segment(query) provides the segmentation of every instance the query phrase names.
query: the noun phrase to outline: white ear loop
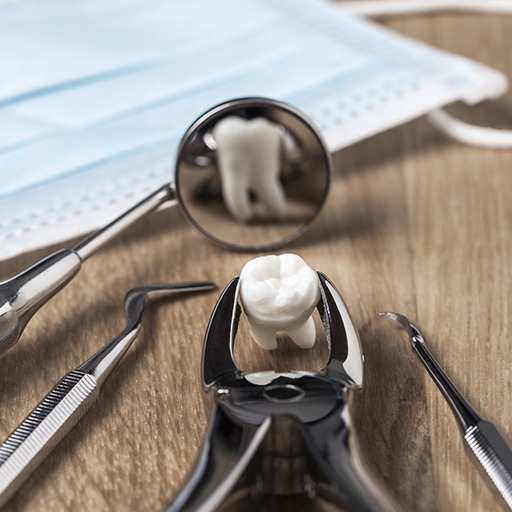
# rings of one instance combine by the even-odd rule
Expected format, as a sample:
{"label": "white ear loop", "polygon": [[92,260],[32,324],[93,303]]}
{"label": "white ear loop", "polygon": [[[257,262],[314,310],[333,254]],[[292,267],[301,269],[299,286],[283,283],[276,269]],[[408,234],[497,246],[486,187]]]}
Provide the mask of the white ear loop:
{"label": "white ear loop", "polygon": [[[419,0],[415,1],[407,0],[357,0],[340,2],[338,5],[358,15],[377,18],[401,15],[405,15],[438,11],[472,11],[482,13],[491,13],[512,14],[512,0]],[[503,130],[473,125],[455,118],[442,109],[438,109],[428,114],[427,117],[433,125],[446,135],[462,143],[477,147],[512,149],[512,130]]]}
{"label": "white ear loop", "polygon": [[460,142],[471,146],[501,149],[508,149],[512,148],[512,130],[497,129],[473,125],[460,120],[452,116],[444,110],[440,109],[427,114],[427,117],[431,123],[446,135]]}
{"label": "white ear loop", "polygon": [[441,11],[471,11],[483,13],[495,13],[512,14],[512,2],[508,0],[413,0],[356,0],[354,1],[344,1],[339,3],[339,5],[355,14],[370,17],[382,17]]}

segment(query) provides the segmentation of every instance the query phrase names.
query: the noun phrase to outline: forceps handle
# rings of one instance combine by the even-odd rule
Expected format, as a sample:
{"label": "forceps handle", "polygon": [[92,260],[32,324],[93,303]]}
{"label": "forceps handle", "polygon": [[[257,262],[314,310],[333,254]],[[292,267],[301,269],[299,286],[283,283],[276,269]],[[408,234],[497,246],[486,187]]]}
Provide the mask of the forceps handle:
{"label": "forceps handle", "polygon": [[78,370],[72,370],[56,385],[16,429],[0,447],[0,508],[4,505],[34,470],[76,424],[95,402],[99,393],[99,387],[94,376]]}

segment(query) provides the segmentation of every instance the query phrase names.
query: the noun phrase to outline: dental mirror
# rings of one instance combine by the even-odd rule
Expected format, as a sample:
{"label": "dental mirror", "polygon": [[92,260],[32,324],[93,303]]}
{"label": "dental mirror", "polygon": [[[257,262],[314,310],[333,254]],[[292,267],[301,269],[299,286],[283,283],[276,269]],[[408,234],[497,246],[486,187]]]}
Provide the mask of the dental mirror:
{"label": "dental mirror", "polygon": [[324,204],[329,186],[329,156],[320,136],[303,114],[287,105],[266,99],[242,99],[225,103],[205,113],[189,128],[181,142],[176,166],[176,191],[181,211],[199,231],[216,243],[232,250],[250,251],[275,249],[298,237],[312,222]]}
{"label": "dental mirror", "polygon": [[176,162],[175,181],[164,185],[107,225],[87,237],[71,249],[59,250],[13,278],[0,284],[0,355],[13,346],[34,313],[77,274],[83,262],[105,244],[140,218],[164,206],[178,204],[186,217],[198,230],[215,243],[229,249],[241,251],[271,250],[282,246],[299,236],[312,222],[324,204],[330,183],[330,156],[317,130],[303,114],[287,104],[263,98],[245,98],[228,101],[213,108],[197,119],[186,132],[180,143]]}

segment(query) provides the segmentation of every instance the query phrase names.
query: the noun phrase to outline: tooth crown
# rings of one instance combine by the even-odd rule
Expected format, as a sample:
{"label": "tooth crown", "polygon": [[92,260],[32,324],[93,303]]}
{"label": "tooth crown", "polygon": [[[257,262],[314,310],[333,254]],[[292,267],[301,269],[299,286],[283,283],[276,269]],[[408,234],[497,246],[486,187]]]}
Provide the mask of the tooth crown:
{"label": "tooth crown", "polygon": [[279,256],[272,255],[256,258],[248,262],[242,270],[240,277],[240,297],[251,326],[251,331],[254,339],[262,348],[272,349],[276,348],[275,333],[280,330],[286,330],[294,342],[303,348],[310,348],[314,343],[316,333],[311,315],[320,298],[320,292],[317,275],[299,256],[292,254],[284,254]]}
{"label": "tooth crown", "polygon": [[264,118],[256,118],[248,120],[235,116],[228,116],[216,124],[212,131],[217,144],[222,144],[226,147],[234,148],[238,147],[242,144],[251,148],[260,143],[265,145],[270,143],[279,144],[280,140],[280,136],[279,131],[274,123]]}

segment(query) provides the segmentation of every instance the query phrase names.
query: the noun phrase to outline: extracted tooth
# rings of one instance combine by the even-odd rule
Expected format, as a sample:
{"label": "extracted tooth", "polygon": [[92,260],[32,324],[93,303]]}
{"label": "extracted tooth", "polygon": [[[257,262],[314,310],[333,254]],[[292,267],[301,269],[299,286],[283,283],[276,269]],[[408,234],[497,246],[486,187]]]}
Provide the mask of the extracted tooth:
{"label": "extracted tooth", "polygon": [[254,210],[251,201],[251,191],[257,199],[265,208],[267,216],[273,218],[280,218],[284,216],[286,209],[286,198],[281,184],[279,180],[281,155],[281,136],[277,125],[264,118],[256,118],[249,120],[234,116],[229,116],[218,122],[212,131],[217,146],[216,151],[217,164],[220,172],[222,187],[222,194],[226,207],[233,217],[239,221],[246,222],[254,218]]}
{"label": "extracted tooth", "polygon": [[295,344],[302,348],[310,348],[315,344],[316,332],[314,322],[311,315],[320,298],[320,291],[317,274],[298,255],[292,254],[277,255],[259,257],[250,261],[243,267],[240,277],[240,297],[245,312],[249,320],[252,335],[257,344],[263,348],[271,350],[277,348],[276,333],[280,331],[286,331]]}

